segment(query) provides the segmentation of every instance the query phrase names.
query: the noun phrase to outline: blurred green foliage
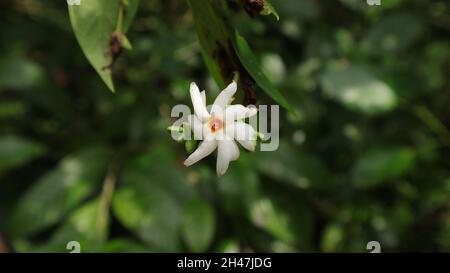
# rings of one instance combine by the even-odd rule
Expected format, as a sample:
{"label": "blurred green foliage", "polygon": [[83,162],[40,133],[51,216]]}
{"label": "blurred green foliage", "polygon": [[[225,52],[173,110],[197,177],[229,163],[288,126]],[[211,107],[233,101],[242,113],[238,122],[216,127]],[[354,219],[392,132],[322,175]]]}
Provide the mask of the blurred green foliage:
{"label": "blurred green foliage", "polygon": [[[184,146],[172,140],[165,129],[174,121],[170,119],[171,106],[182,103],[190,105],[189,82],[195,81],[214,96],[219,91],[202,59],[192,14],[185,0],[142,1],[127,34],[134,50],[124,52],[114,65],[115,95],[109,91],[85,57],[73,33],[65,1],[7,0],[0,3],[0,208],[0,234],[18,252],[41,251],[68,252],[65,245],[70,241],[81,242],[81,252],[96,251],[114,252],[241,251],[290,252],[365,252],[368,241],[379,241],[383,251],[450,251],[450,51],[450,5],[448,1],[403,0],[383,1],[381,6],[368,6],[365,1],[347,0],[320,1],[306,0],[270,0],[280,17],[278,22],[271,16],[249,16],[236,1],[225,1],[230,9],[230,20],[253,49],[266,74],[295,109],[297,116],[282,110],[280,147],[277,151],[249,153],[242,151],[239,160],[232,163],[225,177],[217,178],[214,169],[214,155],[187,169],[181,164],[187,155]],[[274,103],[259,89],[256,97],[261,105]]]}

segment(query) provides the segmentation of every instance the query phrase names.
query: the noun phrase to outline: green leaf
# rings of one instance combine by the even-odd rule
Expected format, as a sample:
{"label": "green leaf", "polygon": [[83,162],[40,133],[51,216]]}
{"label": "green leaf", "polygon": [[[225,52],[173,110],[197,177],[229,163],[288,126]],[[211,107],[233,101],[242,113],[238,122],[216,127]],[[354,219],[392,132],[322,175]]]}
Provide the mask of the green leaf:
{"label": "green leaf", "polygon": [[239,241],[235,239],[226,239],[219,243],[219,244],[216,250],[215,249],[215,253],[237,253],[241,252],[240,250]]}
{"label": "green leaf", "polygon": [[241,153],[239,160],[239,164],[235,164],[230,167],[227,172],[218,182],[218,186],[222,200],[222,206],[229,214],[234,216],[237,219],[249,217],[248,212],[254,201],[258,199],[260,195],[260,183],[256,169],[252,164],[254,160],[254,154]]}
{"label": "green leaf", "polygon": [[45,73],[41,66],[38,65],[38,64],[19,56],[2,56],[0,59],[0,89],[16,89],[23,90],[27,89],[32,88],[42,83],[45,78]]}
{"label": "green leaf", "polygon": [[187,0],[188,3],[192,11],[195,25],[199,39],[201,52],[209,71],[219,87],[223,89],[231,82],[233,72],[239,70],[237,60],[233,58],[234,56],[234,51],[229,42],[229,32],[223,20],[214,9],[209,0]]}
{"label": "green leaf", "polygon": [[415,17],[409,14],[403,13],[398,14],[391,14],[387,16],[383,16],[380,21],[371,28],[362,43],[362,47],[372,53],[372,54],[380,56],[384,54],[400,52],[411,45],[416,41],[423,31],[423,27],[420,21]]}
{"label": "green leaf", "polygon": [[262,15],[268,15],[273,14],[277,20],[278,22],[280,19],[279,15],[271,3],[267,0],[265,0],[264,3],[264,7],[262,11],[259,13]]}
{"label": "green leaf", "polygon": [[251,211],[251,215],[253,223],[257,226],[266,230],[271,234],[276,237],[284,241],[291,242],[295,241],[295,234],[291,228],[290,217],[286,211],[280,210],[276,206],[271,198],[262,198],[253,204]]}
{"label": "green leaf", "polygon": [[[321,8],[319,3],[315,1],[303,0],[270,0],[277,8],[278,11],[284,19],[284,23],[291,21],[289,20],[294,20],[299,23],[306,21],[310,21],[314,19],[319,20]],[[300,24],[296,27],[301,27]]]}
{"label": "green leaf", "polygon": [[345,236],[344,231],[341,225],[333,223],[334,224],[330,224],[324,229],[321,240],[321,250],[325,252],[337,252],[341,249],[342,249],[343,240]]}
{"label": "green leaf", "polygon": [[333,186],[331,176],[315,155],[310,154],[302,150],[286,141],[282,140],[277,150],[270,153],[262,153],[258,156],[257,161],[258,167],[260,172],[274,179],[278,182],[293,186],[299,189],[316,188],[329,189]]}
{"label": "green leaf", "polygon": [[52,235],[48,243],[34,247],[29,251],[38,252],[64,252],[68,253],[72,250],[66,248],[68,243],[74,241],[80,244],[80,253],[97,252],[100,250],[100,238],[98,230],[97,221],[100,207],[99,200],[97,199],[91,201],[72,212],[68,218]]}
{"label": "green leaf", "polygon": [[243,65],[251,76],[267,95],[273,99],[282,106],[291,112],[295,113],[292,107],[285,98],[272,83],[265,75],[262,70],[258,62],[256,57],[253,53],[246,40],[236,31],[234,35],[234,39],[237,53],[239,58]]}
{"label": "green leaf", "polygon": [[120,189],[114,194],[112,205],[114,214],[121,223],[149,245],[160,251],[169,252],[179,251],[181,246],[178,236],[182,206],[190,193],[186,181],[178,170],[173,156],[175,153],[172,149],[167,149],[167,145],[156,145],[152,152],[135,158],[128,163],[124,170],[122,179],[124,183]]}
{"label": "green leaf", "polygon": [[114,86],[112,78],[112,71],[106,67],[112,63],[112,56],[109,50],[109,46],[111,34],[115,31],[119,9],[119,1],[101,0],[96,1],[84,1],[82,5],[69,5],[69,11],[72,27],[79,43],[88,60],[111,91],[114,91]]}
{"label": "green leaf", "polygon": [[123,24],[123,32],[126,33],[130,27],[138,10],[140,2],[140,0],[126,0],[127,4],[126,8],[125,13]]}
{"label": "green leaf", "polygon": [[120,41],[123,48],[128,50],[132,50],[132,46],[130,41],[128,39],[124,34],[121,34],[120,37]]}
{"label": "green leaf", "polygon": [[279,54],[271,53],[267,54],[264,54],[261,60],[261,68],[262,70],[270,81],[276,84],[281,84],[284,80],[286,76],[286,68],[284,63],[283,60]]}
{"label": "green leaf", "polygon": [[209,0],[188,0],[192,10],[199,40],[203,57],[208,68],[214,79],[220,88],[224,88],[233,78],[234,72],[238,72],[240,77],[238,89],[244,89],[242,82],[255,81],[258,86],[280,105],[293,112],[293,109],[282,95],[264,74],[256,58],[245,39],[242,37],[228,25],[224,21],[211,4]]}
{"label": "green leaf", "polygon": [[144,241],[162,251],[168,251],[170,252],[179,250],[179,240],[177,239],[180,211],[180,207],[176,200],[168,193],[153,183],[142,183],[128,180],[129,184],[123,187],[115,193],[113,200],[113,210],[116,216],[123,225],[134,232],[140,238]]}
{"label": "green leaf", "polygon": [[396,148],[383,148],[371,150],[361,156],[357,162],[353,170],[353,179],[356,187],[361,188],[371,188],[388,181],[401,177],[414,167],[416,159],[416,152],[410,148],[394,147]]}
{"label": "green leaf", "polygon": [[185,143],[185,149],[188,154],[192,153],[197,147],[197,141],[193,139],[189,140],[186,140]]}
{"label": "green leaf", "polygon": [[45,148],[41,145],[35,142],[24,139],[18,136],[8,135],[10,136],[0,136],[0,176],[11,169],[16,168],[40,156],[45,152]]}
{"label": "green leaf", "polygon": [[152,252],[156,252],[156,251],[139,243],[129,239],[125,238],[114,238],[116,239],[111,239],[103,246],[102,251],[102,252],[111,253],[135,253]]}
{"label": "green leaf", "polygon": [[35,183],[31,187],[18,202],[18,205],[12,214],[8,225],[11,235],[20,236],[36,233],[56,223],[67,213],[76,206],[84,199],[89,196],[100,183],[108,161],[111,155],[110,151],[104,148],[88,148],[73,155],[65,157],[56,168],[45,175]]}
{"label": "green leaf", "polygon": [[[162,143],[159,143],[154,145],[151,151],[144,155],[141,155],[129,160],[127,165],[125,166],[124,175],[131,181],[137,181],[145,183],[152,183],[175,196],[175,198],[181,202],[187,200],[192,193],[184,174],[179,169],[179,168],[176,156],[177,153],[173,146],[169,146]],[[163,183],[160,181],[166,181]]]}
{"label": "green leaf", "polygon": [[[117,27],[120,9],[120,1],[99,0],[93,1],[85,1],[80,5],[69,5],[69,11],[72,27],[79,43],[86,57],[110,90],[114,92],[114,85],[112,77],[112,70],[108,67],[113,62],[113,57],[110,51],[110,41],[112,33],[116,31]],[[133,17],[136,12],[139,0],[129,0],[124,19],[122,32],[125,33],[129,26]]]}
{"label": "green leaf", "polygon": [[340,66],[333,69],[330,69],[323,74],[320,79],[325,95],[340,102],[349,109],[371,115],[383,113],[391,110],[395,108],[397,104],[397,97],[393,90],[384,82],[376,78],[363,69],[357,66],[350,66],[344,67]]}
{"label": "green leaf", "polygon": [[302,249],[307,249],[310,245],[311,237],[313,230],[313,217],[307,205],[302,199],[303,195],[298,194],[298,192],[294,192],[290,189],[281,188],[283,187],[267,184],[258,200],[253,203],[250,209],[251,219],[254,225],[264,230],[276,238],[286,243],[293,245],[300,245]]}
{"label": "green leaf", "polygon": [[183,239],[191,251],[196,252],[202,252],[207,250],[212,241],[215,229],[215,216],[214,211],[208,203],[198,198],[190,199],[185,206],[182,213],[182,219],[181,228]]}

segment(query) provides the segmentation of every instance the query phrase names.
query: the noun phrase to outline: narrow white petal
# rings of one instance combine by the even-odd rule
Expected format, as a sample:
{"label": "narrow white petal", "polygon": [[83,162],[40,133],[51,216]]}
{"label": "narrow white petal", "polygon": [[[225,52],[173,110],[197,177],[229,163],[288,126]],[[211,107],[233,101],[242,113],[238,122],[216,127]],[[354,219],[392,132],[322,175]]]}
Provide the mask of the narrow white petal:
{"label": "narrow white petal", "polygon": [[208,120],[210,116],[208,113],[206,109],[205,103],[203,101],[202,95],[201,95],[198,87],[195,83],[191,83],[190,88],[190,94],[194,109],[194,111],[198,118],[202,121]]}
{"label": "narrow white petal", "polygon": [[229,124],[227,124],[226,130],[226,134],[236,140],[246,149],[250,151],[255,151],[257,136],[257,131],[250,125],[246,123],[239,121]]}
{"label": "narrow white petal", "polygon": [[203,126],[202,122],[198,119],[196,115],[189,115],[188,120],[189,120],[189,124],[193,132],[195,141],[196,140],[202,140],[203,138]]}
{"label": "narrow white petal", "polygon": [[231,105],[226,108],[225,113],[225,118],[227,121],[240,120],[250,117],[256,114],[257,113],[257,109],[253,107],[246,107],[242,105],[238,104],[234,105]]}
{"label": "narrow white petal", "polygon": [[235,81],[234,81],[230,84],[218,95],[213,104],[212,110],[212,113],[219,110],[223,111],[225,110],[227,105],[230,103],[231,99],[236,92],[237,90],[237,85]]}
{"label": "narrow white petal", "polygon": [[206,108],[206,93],[204,89],[202,92],[201,90],[201,93],[203,105],[205,105]]}
{"label": "narrow white petal", "polygon": [[184,166],[189,166],[197,162],[210,154],[216,149],[217,145],[217,141],[215,140],[204,140],[194,152],[184,161]]}
{"label": "narrow white petal", "polygon": [[239,153],[239,149],[234,140],[233,140],[229,138],[226,140],[218,141],[218,148],[217,169],[217,174],[220,176],[224,174],[228,168],[230,162],[235,160],[239,157],[240,151]]}

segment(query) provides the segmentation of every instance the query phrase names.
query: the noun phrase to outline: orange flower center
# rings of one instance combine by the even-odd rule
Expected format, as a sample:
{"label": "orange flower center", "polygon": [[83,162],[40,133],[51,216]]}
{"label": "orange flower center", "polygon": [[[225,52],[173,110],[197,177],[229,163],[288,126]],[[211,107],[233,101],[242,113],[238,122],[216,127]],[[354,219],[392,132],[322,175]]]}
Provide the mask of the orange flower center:
{"label": "orange flower center", "polygon": [[209,126],[212,132],[214,133],[222,129],[223,127],[223,121],[220,119],[212,117],[210,121],[209,122]]}

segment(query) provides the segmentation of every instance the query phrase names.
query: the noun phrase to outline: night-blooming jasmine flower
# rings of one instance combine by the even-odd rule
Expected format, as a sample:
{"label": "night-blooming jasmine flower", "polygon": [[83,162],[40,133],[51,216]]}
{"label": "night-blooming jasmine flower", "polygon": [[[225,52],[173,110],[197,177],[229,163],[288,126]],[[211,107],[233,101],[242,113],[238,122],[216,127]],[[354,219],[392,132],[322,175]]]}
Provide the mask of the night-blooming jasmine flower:
{"label": "night-blooming jasmine flower", "polygon": [[217,174],[220,176],[224,174],[228,168],[230,162],[236,160],[240,154],[239,149],[235,141],[236,140],[245,148],[251,151],[255,151],[256,140],[258,133],[253,127],[243,121],[244,119],[252,116],[257,113],[257,109],[253,107],[246,107],[239,104],[229,105],[237,89],[237,85],[234,81],[218,95],[213,104],[209,112],[206,107],[206,98],[205,91],[201,92],[195,83],[191,83],[190,88],[190,94],[194,109],[195,114],[189,116],[189,124],[193,132],[195,139],[202,141],[196,150],[185,160],[184,165],[189,166],[197,162],[210,154],[217,148],[218,152],[217,157]]}

